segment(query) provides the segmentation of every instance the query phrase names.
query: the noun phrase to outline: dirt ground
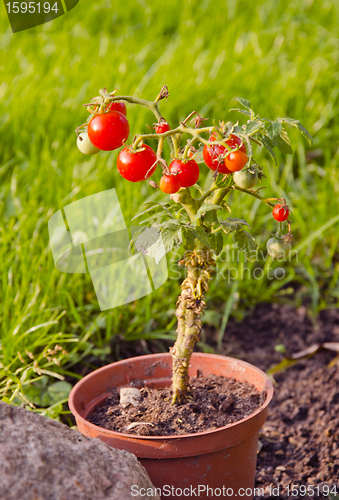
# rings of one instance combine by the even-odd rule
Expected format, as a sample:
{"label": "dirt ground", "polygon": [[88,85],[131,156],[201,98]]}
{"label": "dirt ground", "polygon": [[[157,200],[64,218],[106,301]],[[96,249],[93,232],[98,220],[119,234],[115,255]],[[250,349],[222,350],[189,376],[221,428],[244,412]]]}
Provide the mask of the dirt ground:
{"label": "dirt ground", "polygon": [[[306,498],[327,498],[328,491],[339,495],[339,359],[336,352],[322,349],[311,357],[301,360],[284,371],[275,374],[275,394],[269,409],[268,419],[260,436],[261,449],[258,455],[256,482],[256,488],[263,488],[265,498],[269,498],[269,492],[274,493],[271,497],[276,499],[305,498],[303,484],[310,495]],[[227,326],[227,334],[223,346],[223,354],[241,358],[257,366],[265,371],[278,363],[284,358],[318,343],[331,342],[339,342],[339,310],[331,309],[322,311],[315,324],[310,319],[304,306],[297,309],[288,306],[274,305],[260,305],[240,325],[231,320]],[[275,349],[281,345],[286,346],[286,353],[282,354]],[[295,495],[291,495],[294,484]],[[315,491],[312,496],[312,485]]]}

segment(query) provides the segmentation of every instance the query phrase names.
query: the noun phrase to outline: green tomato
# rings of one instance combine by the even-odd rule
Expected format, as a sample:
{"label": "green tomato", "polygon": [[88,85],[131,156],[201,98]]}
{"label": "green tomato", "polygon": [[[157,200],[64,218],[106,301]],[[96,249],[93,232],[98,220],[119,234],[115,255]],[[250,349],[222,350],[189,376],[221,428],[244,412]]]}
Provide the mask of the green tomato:
{"label": "green tomato", "polygon": [[233,174],[233,179],[236,185],[243,189],[248,189],[252,188],[257,184],[258,180],[258,176],[256,172],[253,173],[247,170],[241,170],[243,171],[238,171]]}
{"label": "green tomato", "polygon": [[77,146],[80,151],[84,154],[88,155],[92,155],[98,153],[100,150],[93,145],[90,141],[87,132],[83,132],[81,133],[80,133],[77,139]]}
{"label": "green tomato", "polygon": [[285,243],[280,239],[279,239],[274,236],[274,237],[270,238],[267,243],[267,249],[268,253],[272,258],[281,260],[285,260],[289,255],[292,247],[289,243]]}

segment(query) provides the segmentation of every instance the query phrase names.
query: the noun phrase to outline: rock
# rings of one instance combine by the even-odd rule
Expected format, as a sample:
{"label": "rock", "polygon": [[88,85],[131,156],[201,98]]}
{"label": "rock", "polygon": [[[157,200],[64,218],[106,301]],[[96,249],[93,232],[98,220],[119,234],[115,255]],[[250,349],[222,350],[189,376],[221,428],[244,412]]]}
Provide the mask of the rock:
{"label": "rock", "polygon": [[86,437],[62,424],[18,407],[11,406],[0,401],[0,500],[117,500],[144,499],[147,491],[147,499],[160,500],[145,470],[131,453],[110,447],[100,440]]}

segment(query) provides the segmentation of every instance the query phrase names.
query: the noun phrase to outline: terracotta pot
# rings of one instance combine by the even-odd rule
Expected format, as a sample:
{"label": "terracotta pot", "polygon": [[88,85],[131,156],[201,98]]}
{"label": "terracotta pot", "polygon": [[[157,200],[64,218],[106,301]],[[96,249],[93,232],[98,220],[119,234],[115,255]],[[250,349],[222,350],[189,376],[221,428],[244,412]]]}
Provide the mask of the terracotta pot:
{"label": "terracotta pot", "polygon": [[253,499],[259,428],[263,427],[267,414],[267,407],[273,396],[273,386],[266,374],[257,368],[245,362],[220,355],[193,353],[190,364],[189,376],[216,374],[252,383],[260,392],[266,391],[265,403],[252,414],[239,421],[214,430],[192,434],[159,437],[130,435],[107,430],[85,420],[107,397],[113,387],[119,388],[128,385],[134,380],[139,380],[149,387],[163,387],[171,385],[171,357],[170,353],[141,356],[119,361],[101,368],[89,374],[74,386],[69,396],[69,406],[76,420],[79,431],[87,436],[99,438],[113,447],[126,450],[136,455],[147,471],[154,486],[160,488],[164,499],[219,497]]}

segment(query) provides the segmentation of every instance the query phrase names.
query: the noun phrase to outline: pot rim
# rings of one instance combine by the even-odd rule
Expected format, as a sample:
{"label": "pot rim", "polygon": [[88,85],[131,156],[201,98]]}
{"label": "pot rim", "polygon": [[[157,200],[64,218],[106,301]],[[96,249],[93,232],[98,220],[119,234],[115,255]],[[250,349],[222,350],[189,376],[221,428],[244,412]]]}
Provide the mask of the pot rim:
{"label": "pot rim", "polygon": [[141,361],[148,359],[154,360],[158,357],[168,356],[172,357],[170,353],[160,353],[150,354],[128,358],[111,363],[95,370],[83,377],[72,389],[69,395],[68,404],[72,414],[84,424],[95,430],[99,430],[108,436],[117,437],[126,437],[132,439],[147,441],[174,441],[180,439],[196,438],[196,437],[209,435],[224,431],[240,425],[254,418],[265,410],[268,406],[272,399],[274,391],[272,381],[265,372],[252,364],[239,359],[217,354],[207,353],[193,352],[192,357],[206,357],[213,358],[217,361],[229,361],[234,362],[255,371],[265,379],[265,384],[266,398],[262,405],[249,415],[237,421],[215,429],[195,433],[157,436],[147,436],[131,434],[109,430],[92,423],[82,416],[75,407],[74,399],[76,393],[82,386],[86,384],[89,378],[95,377],[95,373],[107,371],[111,365],[124,365],[127,362],[132,362],[136,360]]}

